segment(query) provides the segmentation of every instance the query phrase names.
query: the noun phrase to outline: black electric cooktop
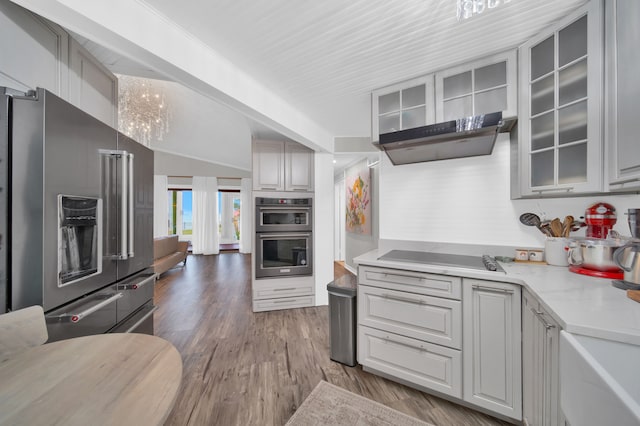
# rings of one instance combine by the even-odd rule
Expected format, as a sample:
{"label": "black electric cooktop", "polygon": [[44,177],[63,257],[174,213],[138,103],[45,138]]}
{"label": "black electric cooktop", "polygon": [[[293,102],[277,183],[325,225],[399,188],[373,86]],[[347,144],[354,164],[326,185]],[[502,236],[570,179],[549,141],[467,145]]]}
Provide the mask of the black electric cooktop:
{"label": "black electric cooktop", "polygon": [[477,256],[450,254],[418,251],[392,250],[378,258],[378,260],[395,261],[413,263],[461,268],[485,271],[505,272],[499,264],[491,257],[487,255]]}

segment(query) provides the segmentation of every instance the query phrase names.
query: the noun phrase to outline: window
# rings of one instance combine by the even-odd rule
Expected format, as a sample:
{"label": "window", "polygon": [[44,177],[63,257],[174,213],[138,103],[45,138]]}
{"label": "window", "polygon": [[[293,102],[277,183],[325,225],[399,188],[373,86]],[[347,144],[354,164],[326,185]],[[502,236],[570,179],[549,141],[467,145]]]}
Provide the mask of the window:
{"label": "window", "polygon": [[176,234],[180,236],[188,236],[192,235],[193,228],[192,215],[192,191],[189,189],[169,189],[168,194],[169,208],[169,225],[168,234]]}

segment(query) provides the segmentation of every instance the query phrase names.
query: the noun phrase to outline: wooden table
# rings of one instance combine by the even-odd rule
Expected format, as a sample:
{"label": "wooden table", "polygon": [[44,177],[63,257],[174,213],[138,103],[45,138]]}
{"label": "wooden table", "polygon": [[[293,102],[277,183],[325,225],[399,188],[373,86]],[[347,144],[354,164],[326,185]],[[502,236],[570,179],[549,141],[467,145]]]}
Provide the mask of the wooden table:
{"label": "wooden table", "polygon": [[160,425],[165,421],[175,402],[182,376],[182,361],[179,353],[170,343],[158,337],[132,333],[128,334],[108,334],[76,338],[38,346],[0,359],[0,424],[23,425]]}

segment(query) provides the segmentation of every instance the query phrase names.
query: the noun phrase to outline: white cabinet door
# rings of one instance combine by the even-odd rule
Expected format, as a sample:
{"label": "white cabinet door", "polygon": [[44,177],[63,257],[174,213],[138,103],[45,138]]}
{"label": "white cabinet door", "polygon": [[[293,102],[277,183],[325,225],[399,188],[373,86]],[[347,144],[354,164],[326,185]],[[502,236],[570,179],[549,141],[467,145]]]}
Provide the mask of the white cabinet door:
{"label": "white cabinet door", "polygon": [[558,343],[560,327],[542,308],[536,299],[525,290],[522,299],[522,327],[523,391],[523,420],[526,425],[537,426],[557,426],[563,424],[559,407],[559,377],[558,360],[559,356]]}
{"label": "white cabinet door", "polygon": [[284,191],[284,142],[280,141],[254,141],[253,146],[253,190],[261,190]]}
{"label": "white cabinet door", "polygon": [[118,128],[118,82],[117,77],[113,74],[88,53],[77,41],[71,39],[70,44],[69,66],[70,70],[70,101],[79,108],[114,128]]}
{"label": "white cabinet door", "polygon": [[602,191],[603,173],[602,161],[603,151],[602,123],[603,119],[603,20],[602,1],[592,0],[548,30],[541,33],[523,45],[519,51],[519,70],[520,102],[519,106],[520,196],[547,196],[568,195]]}
{"label": "white cabinet door", "polygon": [[429,75],[376,90],[372,94],[372,142],[378,142],[380,134],[398,131],[434,123],[435,119],[434,106],[433,75]]}
{"label": "white cabinet door", "polygon": [[609,144],[609,190],[614,191],[640,188],[640,144],[637,139],[640,132],[640,121],[638,117],[638,96],[640,92],[640,81],[637,76],[640,65],[640,55],[630,52],[636,52],[640,33],[638,25],[640,21],[640,3],[636,0],[612,0],[606,2],[607,25],[606,44],[607,59],[606,78],[607,85],[606,124],[607,143]]}
{"label": "white cabinet door", "polygon": [[504,117],[515,117],[517,113],[517,54],[515,50],[484,58],[480,60],[443,70],[435,74],[436,122],[453,120],[474,115],[497,112],[501,111]]}
{"label": "white cabinet door", "polygon": [[471,279],[463,279],[463,357],[464,385],[463,400],[520,421],[522,416],[521,346],[521,294],[519,285]]}
{"label": "white cabinet door", "polygon": [[309,192],[313,191],[314,157],[313,151],[299,144],[295,143],[286,142],[284,147],[285,161],[284,160],[285,168],[284,174],[285,176],[285,191],[302,191]]}
{"label": "white cabinet door", "polygon": [[0,2],[0,52],[3,59],[0,63],[0,86],[5,86],[21,91],[33,90],[38,86],[46,89],[66,100],[69,96],[68,89],[68,34],[58,26],[37,16],[10,2]]}
{"label": "white cabinet door", "polygon": [[365,367],[390,375],[428,389],[432,389],[456,397],[461,397],[461,384],[462,380],[460,351],[360,325],[358,325],[358,362]]}
{"label": "white cabinet door", "polygon": [[406,336],[457,349],[461,349],[462,337],[462,309],[460,301],[427,296],[404,292],[359,285],[357,298],[358,308],[358,320],[360,324]]}

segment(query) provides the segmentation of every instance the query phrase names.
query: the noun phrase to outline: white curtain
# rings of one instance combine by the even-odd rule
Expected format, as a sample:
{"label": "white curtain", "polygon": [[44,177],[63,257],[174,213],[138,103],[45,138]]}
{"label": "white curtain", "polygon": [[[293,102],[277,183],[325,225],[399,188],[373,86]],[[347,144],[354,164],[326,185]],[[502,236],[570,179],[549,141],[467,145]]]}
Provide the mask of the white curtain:
{"label": "white curtain", "polygon": [[154,226],[153,224],[154,237],[164,236],[168,234],[169,225],[168,208],[168,177],[165,175],[154,175]]}
{"label": "white curtain", "polygon": [[217,183],[217,177],[206,177],[194,176],[192,193],[193,197],[193,225],[192,246],[194,254],[203,254],[207,255],[219,253],[218,220]]}
{"label": "white curtain", "polygon": [[252,227],[254,214],[253,215],[252,198],[252,182],[250,178],[241,178],[241,191],[240,231],[239,253],[251,253],[253,231]]}

